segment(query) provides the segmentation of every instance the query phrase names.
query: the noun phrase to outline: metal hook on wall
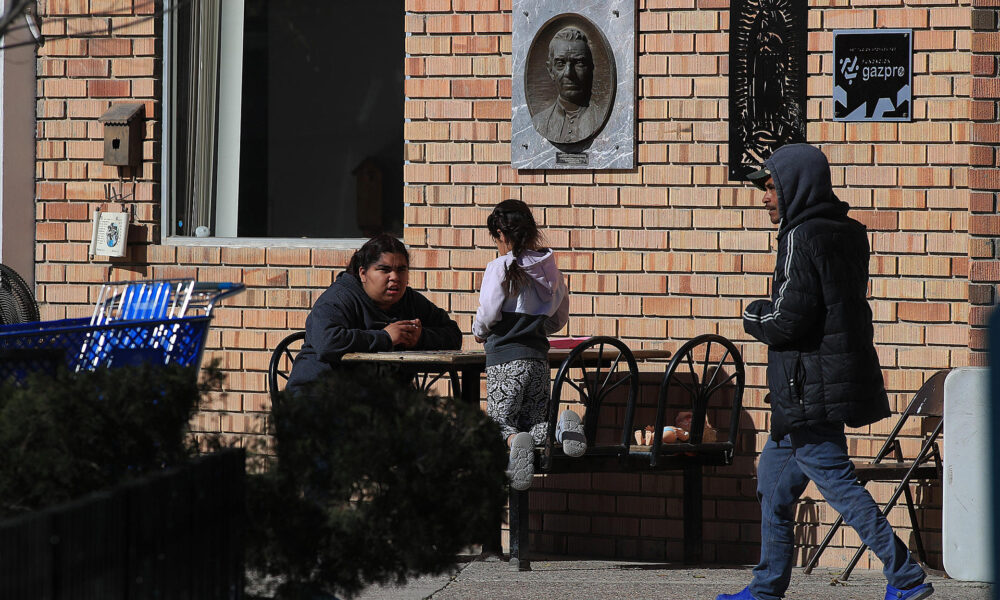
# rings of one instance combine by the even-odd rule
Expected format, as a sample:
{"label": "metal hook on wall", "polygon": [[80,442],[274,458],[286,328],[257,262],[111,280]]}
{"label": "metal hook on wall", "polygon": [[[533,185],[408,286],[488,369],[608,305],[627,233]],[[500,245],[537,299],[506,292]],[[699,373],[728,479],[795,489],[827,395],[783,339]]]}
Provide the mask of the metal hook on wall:
{"label": "metal hook on wall", "polygon": [[134,199],[135,195],[135,188],[136,184],[134,180],[131,182],[132,188],[130,192],[126,193],[126,184],[123,179],[119,179],[117,190],[114,183],[106,183],[104,186],[106,200],[110,203],[122,204],[122,212],[128,212],[131,220],[135,215],[134,204],[130,205],[126,202],[130,199]]}

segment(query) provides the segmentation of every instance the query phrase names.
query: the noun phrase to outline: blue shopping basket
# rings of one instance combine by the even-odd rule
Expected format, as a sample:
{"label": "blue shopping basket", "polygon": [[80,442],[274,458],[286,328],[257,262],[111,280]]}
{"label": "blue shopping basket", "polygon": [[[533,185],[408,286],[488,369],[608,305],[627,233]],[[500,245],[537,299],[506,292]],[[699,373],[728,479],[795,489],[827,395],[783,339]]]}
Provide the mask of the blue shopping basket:
{"label": "blue shopping basket", "polygon": [[104,288],[94,317],[0,326],[0,381],[12,377],[20,382],[32,371],[51,373],[63,366],[73,371],[88,370],[100,367],[110,368],[148,363],[155,365],[177,364],[183,366],[200,366],[214,304],[222,297],[243,291],[243,284],[196,284],[192,282],[154,281],[105,285],[112,290],[106,294]]}

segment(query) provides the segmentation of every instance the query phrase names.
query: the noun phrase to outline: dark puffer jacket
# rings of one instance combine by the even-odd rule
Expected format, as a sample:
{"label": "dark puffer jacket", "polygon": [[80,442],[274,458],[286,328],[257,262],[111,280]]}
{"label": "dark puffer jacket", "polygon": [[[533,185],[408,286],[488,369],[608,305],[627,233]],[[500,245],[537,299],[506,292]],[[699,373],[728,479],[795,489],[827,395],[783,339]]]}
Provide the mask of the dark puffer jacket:
{"label": "dark puffer jacket", "polygon": [[743,313],[744,330],[768,346],[768,378],[772,411],[772,438],[781,439],[788,431],[804,426],[830,422],[843,422],[852,427],[864,426],[888,416],[890,412],[879,362],[873,344],[872,312],[867,301],[869,246],[865,227],[847,216],[848,206],[833,194],[827,158],[818,149],[805,143],[781,147],[765,162],[776,187],[779,215],[778,248],[771,300],[755,300]]}

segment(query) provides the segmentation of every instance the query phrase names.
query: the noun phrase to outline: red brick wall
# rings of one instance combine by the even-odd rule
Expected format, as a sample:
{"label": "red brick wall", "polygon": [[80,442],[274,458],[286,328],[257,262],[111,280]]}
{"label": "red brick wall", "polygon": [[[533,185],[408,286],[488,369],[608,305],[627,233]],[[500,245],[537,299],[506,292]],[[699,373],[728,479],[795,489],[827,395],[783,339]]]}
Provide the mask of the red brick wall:
{"label": "red brick wall", "polygon": [[[622,337],[634,346],[662,345],[671,349],[701,332],[718,333],[740,341],[749,365],[748,413],[758,429],[758,449],[766,436],[769,416],[763,399],[765,348],[745,336],[739,316],[748,300],[766,295],[773,264],[774,230],[759,207],[759,192],[727,181],[728,1],[639,0],[638,168],[619,172],[514,171],[510,166],[510,3],[502,0],[408,0],[407,159],[407,243],[433,254],[436,268],[477,272],[493,255],[483,221],[491,206],[507,197],[521,198],[533,206],[568,277],[572,293],[570,335],[600,333]],[[971,13],[969,2],[901,2],[890,5],[809,2],[808,138],[829,155],[839,195],[853,206],[853,215],[869,227],[873,251],[871,292],[879,351],[894,405],[899,409],[933,370],[969,364],[968,270]],[[640,478],[629,479],[617,493],[603,476],[571,476],[568,490],[537,494],[537,508],[550,511],[533,520],[539,545],[554,551],[575,547],[600,554],[650,557],[666,546],[670,558],[679,558],[679,522],[644,530],[642,509],[679,518],[679,479],[662,476],[674,498],[637,503]],[[831,120],[832,29],[900,27],[914,28],[914,120],[910,123],[838,123]],[[756,542],[753,481],[734,483],[723,476],[707,479],[714,495],[705,505],[721,503],[746,519],[745,527],[706,526],[707,556],[721,560],[753,560]],[[799,541],[814,545],[835,516],[814,488],[808,489],[800,512]],[[436,283],[449,296],[467,330],[476,301],[463,280]],[[931,508],[923,513],[933,552],[939,552],[940,493],[923,488],[916,495]],[[872,456],[892,423],[880,423],[852,435],[852,452]],[[832,548],[823,558],[825,564],[842,564],[849,552]],[[903,510],[891,515],[903,539],[910,537]],[[611,512],[597,518],[580,507],[615,505]],[[877,499],[889,495],[885,485],[871,485]]]}
{"label": "red brick wall", "polygon": [[970,104],[971,132],[969,183],[970,192],[969,243],[970,272],[969,279],[971,364],[988,365],[987,325],[989,316],[996,301],[996,284],[1000,279],[1000,257],[997,253],[996,239],[1000,231],[1000,218],[997,213],[997,196],[1000,189],[1000,154],[996,151],[1000,143],[1000,127],[998,123],[998,101],[1000,97],[1000,82],[998,70],[998,56],[1000,52],[1000,34],[998,30],[998,3],[994,0],[973,0],[971,46],[971,99]]}
{"label": "red brick wall", "polygon": [[[749,366],[746,405],[759,449],[766,436],[769,414],[763,402],[765,349],[743,335],[739,314],[748,300],[766,296],[773,264],[774,230],[759,207],[759,193],[727,181],[728,3],[724,0],[638,0],[637,169],[612,172],[517,172],[509,166],[511,67],[510,0],[406,0],[406,241],[413,249],[413,284],[455,315],[466,332],[470,328],[481,270],[495,254],[483,223],[488,210],[505,197],[521,198],[533,206],[569,280],[572,293],[570,334],[615,334],[634,346],[676,346],[702,332],[720,333],[740,343]],[[808,139],[828,154],[839,194],[869,228],[873,251],[871,293],[879,351],[892,400],[898,410],[934,369],[983,363],[985,313],[995,301],[996,119],[996,0],[809,1]],[[37,290],[45,319],[89,315],[97,285],[110,279],[183,276],[244,281],[250,290],[216,313],[208,358],[220,357],[229,374],[225,389],[196,420],[196,428],[242,437],[262,432],[269,406],[264,382],[269,350],[289,331],[301,328],[312,301],[349,258],[350,251],[303,248],[190,247],[160,244],[162,86],[161,21],[144,0],[49,0],[40,6],[49,42],[38,51]],[[848,27],[910,27],[914,29],[914,119],[912,123],[836,123],[831,120],[831,30]],[[557,551],[565,523],[579,524],[588,552],[613,542],[619,556],[679,558],[679,526],[675,521],[615,543],[622,522],[580,521],[583,508],[612,499],[622,514],[679,513],[679,479],[659,475],[651,485],[662,492],[662,501],[608,485],[615,477],[593,476],[561,501],[546,481],[536,502],[566,509],[536,523],[541,544]],[[143,164],[137,175],[133,245],[127,258],[87,260],[91,213],[104,203],[104,183],[118,181],[118,169],[102,165],[102,129],[97,119],[113,101],[145,101],[147,117]],[[709,558],[752,562],[757,548],[752,453],[741,458],[740,478],[707,477],[706,515],[735,514],[735,524],[706,523]],[[835,516],[811,487],[799,512],[799,541],[812,544]],[[940,563],[940,492],[935,488],[920,490],[928,547]],[[871,456],[892,423],[886,422],[853,433],[851,451]],[[902,538],[909,540],[904,511],[891,514]],[[843,564],[847,551],[832,549],[823,564]],[[886,486],[871,486],[877,498],[887,497]]]}
{"label": "red brick wall", "polygon": [[[593,473],[561,474],[537,478],[529,495],[532,551],[548,554],[590,555],[612,558],[658,561],[683,559],[683,478],[680,470],[654,473]],[[733,465],[704,468],[703,536],[702,559],[706,562],[755,563],[758,557],[759,509],[754,490],[755,434],[744,413]],[[602,405],[596,439],[602,445],[620,444],[626,412],[626,398],[622,387],[606,398]],[[654,424],[663,372],[645,372],[640,376],[641,384],[632,430]],[[732,401],[731,388],[714,397],[707,418],[717,431],[718,439],[728,439]],[[674,384],[666,398],[666,424],[673,424],[678,412],[691,409],[689,392]],[[682,381],[691,374],[683,365],[677,372]],[[562,401],[575,394],[563,387]],[[695,354],[695,361],[700,367],[703,354]],[[732,364],[730,360],[722,369],[725,373]]]}

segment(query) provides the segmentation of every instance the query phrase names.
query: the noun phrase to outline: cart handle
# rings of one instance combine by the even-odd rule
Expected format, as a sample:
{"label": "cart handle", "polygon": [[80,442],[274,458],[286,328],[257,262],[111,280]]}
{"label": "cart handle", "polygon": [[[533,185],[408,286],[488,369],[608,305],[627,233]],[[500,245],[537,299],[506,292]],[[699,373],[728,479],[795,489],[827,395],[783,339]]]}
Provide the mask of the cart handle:
{"label": "cart handle", "polygon": [[206,314],[210,315],[215,303],[222,299],[245,291],[245,284],[236,282],[195,282],[191,293],[200,294],[211,295],[210,299],[206,302]]}
{"label": "cart handle", "polygon": [[199,292],[208,292],[217,291],[222,296],[238,293],[245,289],[245,284],[236,282],[195,282],[194,287],[194,291]]}

